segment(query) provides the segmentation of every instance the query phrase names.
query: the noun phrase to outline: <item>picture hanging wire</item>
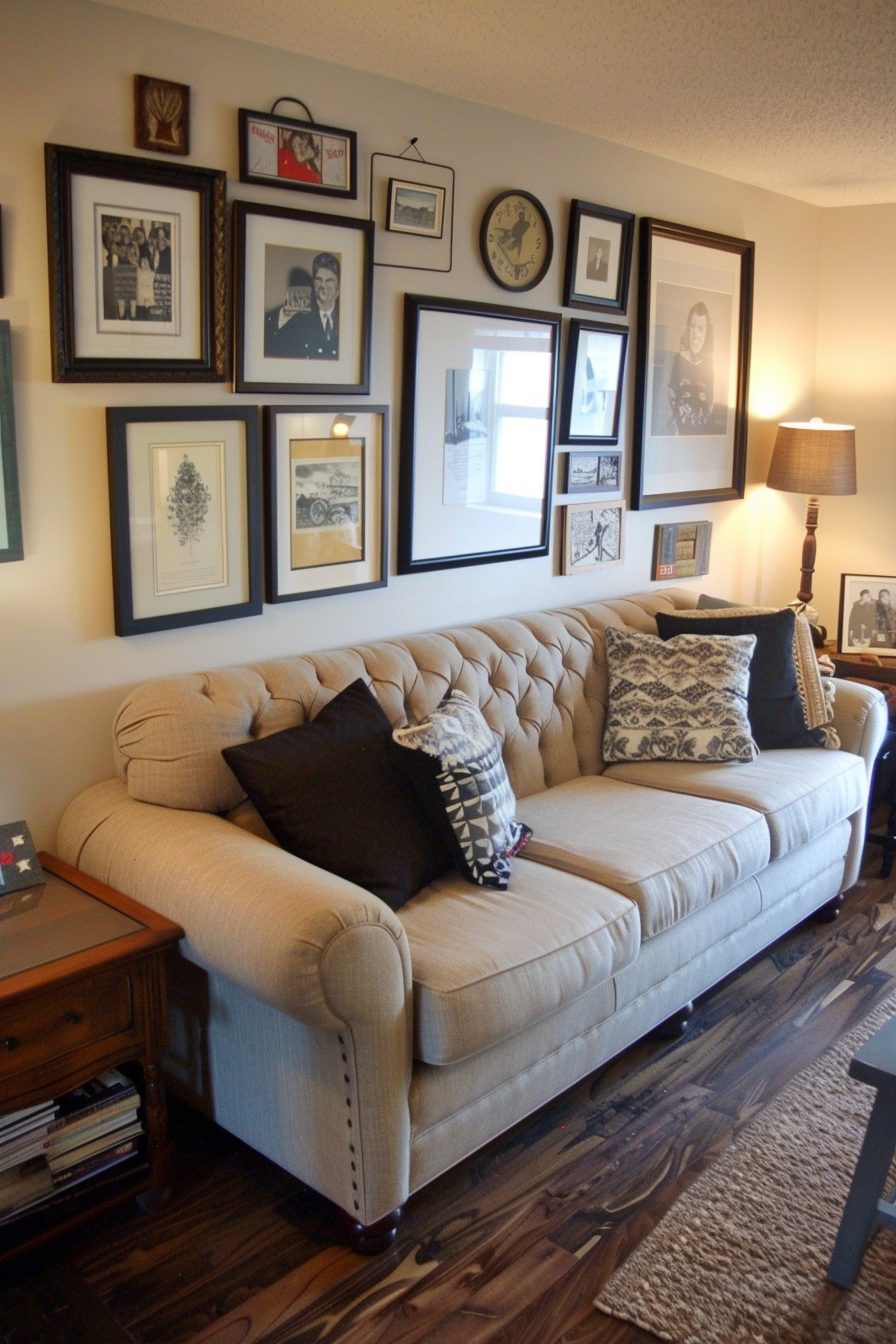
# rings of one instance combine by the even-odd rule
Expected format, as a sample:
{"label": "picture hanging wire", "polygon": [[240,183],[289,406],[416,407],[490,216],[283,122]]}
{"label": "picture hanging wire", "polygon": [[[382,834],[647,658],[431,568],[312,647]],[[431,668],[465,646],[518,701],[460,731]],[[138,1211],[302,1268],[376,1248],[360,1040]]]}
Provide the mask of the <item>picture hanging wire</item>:
{"label": "picture hanging wire", "polygon": [[427,162],[417,146],[418,137],[414,136],[409,140],[409,144],[401,154],[396,157],[403,158],[413,149],[419,162]]}
{"label": "picture hanging wire", "polygon": [[283,102],[291,102],[303,109],[309,123],[314,124],[314,119],[307,105],[302,100],[289,96],[284,96],[278,98],[271,107],[270,111],[270,115],[274,115],[279,104]]}

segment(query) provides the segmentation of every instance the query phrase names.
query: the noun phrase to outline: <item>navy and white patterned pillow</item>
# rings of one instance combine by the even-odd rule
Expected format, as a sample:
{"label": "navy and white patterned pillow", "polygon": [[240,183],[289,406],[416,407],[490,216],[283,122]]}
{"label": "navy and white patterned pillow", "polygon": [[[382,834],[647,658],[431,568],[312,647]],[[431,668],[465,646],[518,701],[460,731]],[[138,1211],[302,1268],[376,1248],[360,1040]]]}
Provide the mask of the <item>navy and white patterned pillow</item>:
{"label": "navy and white patterned pillow", "polygon": [[475,884],[500,889],[507,888],[511,871],[511,860],[531,838],[531,829],[514,818],[516,801],[501,755],[500,744],[476,706],[466,695],[456,690],[449,693],[427,719],[418,724],[393,730],[393,739],[402,749],[403,766],[430,814],[453,845],[463,872]]}

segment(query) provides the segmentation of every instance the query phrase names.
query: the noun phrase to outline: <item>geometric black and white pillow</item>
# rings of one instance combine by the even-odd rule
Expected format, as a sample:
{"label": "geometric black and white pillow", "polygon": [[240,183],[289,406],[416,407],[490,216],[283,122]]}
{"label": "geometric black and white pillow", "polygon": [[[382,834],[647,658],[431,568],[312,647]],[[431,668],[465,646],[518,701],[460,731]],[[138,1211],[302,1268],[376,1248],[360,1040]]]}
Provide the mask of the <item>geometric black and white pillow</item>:
{"label": "geometric black and white pillow", "polygon": [[605,763],[655,760],[715,762],[751,761],[758,754],[747,712],[750,661],[757,641],[753,634],[731,636],[682,634],[665,641],[653,635],[625,632],[609,626],[605,632],[609,681],[608,705],[602,752]]}
{"label": "geometric black and white pillow", "polygon": [[501,889],[508,887],[512,857],[525,846],[532,834],[531,829],[514,818],[516,801],[501,755],[500,744],[477,707],[466,695],[456,690],[448,693],[438,707],[421,723],[393,730],[393,741],[404,750],[400,758],[424,805],[454,848],[463,873],[477,885]]}

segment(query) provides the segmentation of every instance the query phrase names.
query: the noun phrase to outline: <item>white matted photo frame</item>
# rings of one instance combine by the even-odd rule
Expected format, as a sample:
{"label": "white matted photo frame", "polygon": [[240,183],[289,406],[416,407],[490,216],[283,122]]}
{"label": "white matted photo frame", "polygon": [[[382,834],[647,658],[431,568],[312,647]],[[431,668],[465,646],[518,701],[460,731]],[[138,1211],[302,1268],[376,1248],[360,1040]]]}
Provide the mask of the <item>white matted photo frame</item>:
{"label": "white matted photo frame", "polygon": [[113,580],[116,635],[133,635],[259,614],[262,609],[262,548],[260,462],[257,407],[107,408],[107,439],[112,529]]}
{"label": "white matted photo frame", "polygon": [[229,373],[227,330],[227,276],[225,252],[225,173],[187,165],[48,144],[45,149],[49,242],[52,357],[54,381],[179,381],[223,381]]}
{"label": "white matted photo frame", "polygon": [[874,654],[896,658],[896,576],[853,574],[842,574],[838,630],[838,651],[842,653]]}
{"label": "white matted photo frame", "polygon": [[0,323],[0,563],[24,559],[16,444],[10,323],[3,319]]}
{"label": "white matted photo frame", "polygon": [[[376,266],[449,272],[453,263],[453,211],[455,172],[450,166],[404,156],[375,153],[371,156],[370,183],[370,215],[375,225],[374,257]],[[413,227],[414,192],[422,193],[419,202],[423,227]],[[410,207],[411,215],[403,214],[400,208],[403,202]]]}
{"label": "white matted photo frame", "polygon": [[389,419],[386,405],[347,408],[331,406],[270,406],[265,408],[265,517],[267,566],[266,597],[271,604],[387,586],[388,577],[388,467]]}
{"label": "white matted photo frame", "polygon": [[622,501],[607,504],[598,502],[568,504],[564,509],[562,574],[569,575],[621,564],[623,560],[624,522],[625,507]]}
{"label": "white matted photo frame", "polygon": [[399,497],[398,572],[403,574],[544,555],[548,553],[559,314],[503,306],[406,294]]}
{"label": "white matted photo frame", "polygon": [[363,394],[369,392],[373,222],[238,201],[234,205],[236,256],[236,312],[235,391],[244,392]]}
{"label": "white matted photo frame", "polygon": [[622,489],[622,450],[599,451],[600,450],[571,450],[561,454],[565,461],[565,478],[564,489],[567,494],[620,494]]}
{"label": "white matted photo frame", "polygon": [[739,499],[744,495],[746,461],[747,407],[752,311],[754,244],[746,240],[652,219],[641,220],[638,330],[631,508],[642,509]]}
{"label": "white matted photo frame", "polygon": [[574,199],[570,206],[563,302],[565,306],[602,311],[625,315],[627,308],[635,214]]}
{"label": "white matted photo frame", "polygon": [[560,426],[560,441],[565,444],[612,445],[618,443],[620,417],[628,336],[628,329],[624,327],[572,319],[569,324],[564,374],[564,382]]}

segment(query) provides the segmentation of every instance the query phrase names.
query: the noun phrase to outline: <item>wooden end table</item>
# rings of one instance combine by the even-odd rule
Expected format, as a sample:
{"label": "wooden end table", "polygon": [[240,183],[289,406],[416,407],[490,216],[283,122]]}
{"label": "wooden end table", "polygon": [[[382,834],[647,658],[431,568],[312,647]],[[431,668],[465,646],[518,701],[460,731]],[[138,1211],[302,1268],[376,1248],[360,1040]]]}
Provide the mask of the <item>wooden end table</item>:
{"label": "wooden end table", "polygon": [[[39,854],[46,883],[16,894],[20,899],[6,913],[0,897],[0,1116],[59,1096],[114,1066],[131,1070],[140,1092],[145,1138],[134,1157],[0,1225],[0,1262],[70,1229],[112,1205],[140,1195],[149,1202],[163,1198],[172,1178],[161,1060],[168,1038],[165,955],[183,934],[181,927],[50,855]],[[33,891],[32,904],[20,898]]]}

